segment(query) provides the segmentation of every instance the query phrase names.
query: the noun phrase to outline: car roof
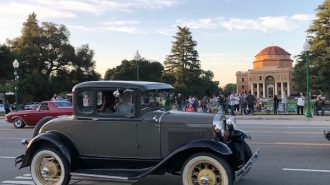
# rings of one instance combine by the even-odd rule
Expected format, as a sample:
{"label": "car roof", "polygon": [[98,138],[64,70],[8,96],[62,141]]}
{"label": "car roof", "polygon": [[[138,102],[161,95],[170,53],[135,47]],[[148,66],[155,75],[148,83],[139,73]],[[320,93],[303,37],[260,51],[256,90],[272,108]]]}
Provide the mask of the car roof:
{"label": "car roof", "polygon": [[103,81],[93,81],[83,82],[78,84],[73,87],[73,91],[76,91],[77,89],[86,88],[101,88],[106,87],[125,88],[129,88],[143,90],[163,89],[172,89],[174,88],[170,85],[165,83],[156,82],[138,81],[124,81],[107,80]]}

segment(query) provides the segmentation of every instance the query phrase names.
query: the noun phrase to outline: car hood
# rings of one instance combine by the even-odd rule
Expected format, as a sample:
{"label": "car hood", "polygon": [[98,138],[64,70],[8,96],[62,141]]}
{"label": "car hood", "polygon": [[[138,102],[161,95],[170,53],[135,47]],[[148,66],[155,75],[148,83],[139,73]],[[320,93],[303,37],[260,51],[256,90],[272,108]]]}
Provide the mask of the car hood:
{"label": "car hood", "polygon": [[210,126],[212,126],[214,115],[215,117],[215,114],[205,113],[190,112],[174,111],[170,111],[166,113],[161,117],[161,122],[167,123],[186,124],[210,124]]}

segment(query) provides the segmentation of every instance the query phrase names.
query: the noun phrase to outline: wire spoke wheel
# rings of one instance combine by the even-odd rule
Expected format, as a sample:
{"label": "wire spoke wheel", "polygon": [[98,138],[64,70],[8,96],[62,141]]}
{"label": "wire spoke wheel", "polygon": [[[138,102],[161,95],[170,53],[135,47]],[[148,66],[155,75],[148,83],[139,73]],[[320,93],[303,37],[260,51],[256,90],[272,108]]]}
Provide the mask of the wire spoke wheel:
{"label": "wire spoke wheel", "polygon": [[215,157],[203,155],[198,155],[192,157],[188,159],[184,166],[182,174],[183,185],[231,185],[232,180],[231,179],[231,170],[229,166],[225,160]]}
{"label": "wire spoke wheel", "polygon": [[31,174],[33,179],[37,185],[62,185],[67,183],[69,178],[68,179],[66,170],[63,159],[60,155],[55,152],[54,151],[45,149],[46,150],[41,150],[37,152],[34,156],[32,160],[31,167]]}

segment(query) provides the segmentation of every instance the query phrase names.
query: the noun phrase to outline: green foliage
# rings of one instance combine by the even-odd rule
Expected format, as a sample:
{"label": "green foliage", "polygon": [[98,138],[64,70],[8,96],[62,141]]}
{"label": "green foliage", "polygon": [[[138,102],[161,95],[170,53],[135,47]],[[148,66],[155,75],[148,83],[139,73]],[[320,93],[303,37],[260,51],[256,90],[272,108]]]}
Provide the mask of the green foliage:
{"label": "green foliage", "polygon": [[323,4],[319,5],[316,11],[316,19],[312,23],[310,27],[307,31],[310,35],[309,34],[309,38],[311,45],[311,63],[314,67],[311,72],[312,73],[314,88],[319,91],[325,93],[328,98],[330,95],[330,69],[329,71],[330,65],[330,0],[325,0]]}
{"label": "green foliage", "polygon": [[230,83],[228,84],[224,87],[223,94],[225,97],[229,96],[232,92],[236,92],[236,84]]}
{"label": "green foliage", "polygon": [[173,46],[172,44],[171,54],[167,56],[164,62],[165,66],[165,71],[162,80],[173,85],[177,91],[181,93],[185,96],[194,95],[201,97],[205,95],[211,96],[211,95],[219,93],[218,82],[213,82],[212,80],[214,76],[211,71],[205,71],[201,70],[198,52],[196,51],[197,42],[193,40],[190,30],[186,27],[182,27],[178,26],[178,31],[174,37]]}
{"label": "green foliage", "polygon": [[[16,57],[20,63],[19,70],[20,81],[19,86],[20,96],[23,96],[23,100],[29,101],[34,100],[43,100],[48,99],[53,96],[54,93],[66,92],[70,92],[73,86],[77,83],[89,80],[99,80],[101,75],[95,72],[94,51],[89,49],[89,45],[83,45],[75,49],[70,43],[69,40],[70,33],[64,25],[59,25],[49,22],[44,22],[39,25],[36,14],[32,13],[23,24],[22,35],[12,40],[8,40],[6,44],[10,49],[11,47],[10,53]],[[7,54],[7,60],[13,60],[13,57]],[[12,70],[11,66],[7,65],[6,68]]]}
{"label": "green foliage", "polygon": [[306,92],[307,87],[306,86],[306,60],[305,53],[302,52],[301,54],[296,56],[297,62],[294,68],[292,75],[292,80],[294,84],[295,89],[294,90],[298,92]]}
{"label": "green foliage", "polygon": [[105,80],[136,80],[137,61],[138,62],[139,62],[139,66],[140,74],[139,72],[140,78],[140,80],[145,81],[160,81],[161,79],[162,72],[164,69],[162,65],[159,62],[155,61],[150,61],[143,59],[139,61],[132,60],[131,61],[125,60],[123,60],[120,65],[114,68],[110,69],[107,70],[104,77]]}
{"label": "green foliage", "polygon": [[12,64],[14,60],[14,56],[11,53],[8,47],[4,45],[0,45],[0,81],[3,81],[8,80],[13,78],[13,69]]}

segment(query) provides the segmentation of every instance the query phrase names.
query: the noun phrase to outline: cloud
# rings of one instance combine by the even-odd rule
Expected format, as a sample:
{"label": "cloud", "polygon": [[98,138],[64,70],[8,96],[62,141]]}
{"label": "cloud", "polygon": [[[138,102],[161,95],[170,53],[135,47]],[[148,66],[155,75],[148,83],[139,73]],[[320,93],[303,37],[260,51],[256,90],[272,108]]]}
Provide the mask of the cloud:
{"label": "cloud", "polygon": [[140,23],[139,21],[131,20],[125,20],[127,21],[121,20],[114,20],[112,21],[104,22],[100,24],[102,26],[98,27],[103,30],[105,30],[117,32],[132,33],[136,33],[138,32],[136,26],[134,25],[138,25]]}
{"label": "cloud", "polygon": [[216,26],[216,22],[215,22],[210,18],[202,18],[204,19],[192,20],[188,20],[180,19],[176,21],[178,25],[186,26],[192,29],[207,29],[214,28]]}
{"label": "cloud", "polygon": [[303,14],[297,14],[292,16],[269,16],[259,17],[255,19],[233,18],[220,17],[216,18],[205,18],[194,20],[190,20],[178,19],[176,22],[177,24],[186,26],[192,29],[205,29],[224,28],[230,31],[237,30],[253,30],[265,32],[277,30],[287,31],[291,31],[296,29],[307,22],[313,19],[313,15]]}

